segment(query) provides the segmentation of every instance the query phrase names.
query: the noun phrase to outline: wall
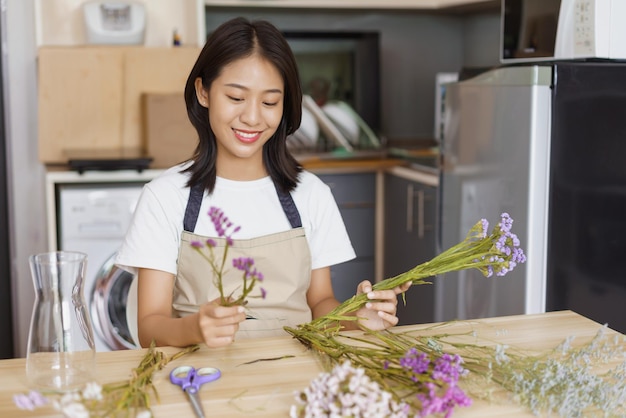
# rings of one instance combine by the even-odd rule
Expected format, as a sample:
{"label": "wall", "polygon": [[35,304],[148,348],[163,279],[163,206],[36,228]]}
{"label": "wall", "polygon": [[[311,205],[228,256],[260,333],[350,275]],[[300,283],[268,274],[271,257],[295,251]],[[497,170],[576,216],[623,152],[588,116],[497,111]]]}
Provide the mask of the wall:
{"label": "wall", "polygon": [[3,47],[3,51],[6,55],[5,114],[7,126],[9,208],[11,248],[11,265],[12,281],[15,354],[20,357],[25,355],[30,319],[34,297],[33,286],[28,264],[28,257],[32,254],[46,250],[46,235],[44,185],[44,169],[37,159],[37,114],[36,55],[34,5],[32,0],[4,0],[6,19],[6,43]]}
{"label": "wall", "polygon": [[437,72],[455,72],[465,66],[484,67],[495,66],[498,62],[499,26],[499,14],[461,15],[430,14],[419,11],[342,11],[290,10],[271,8],[231,8],[207,6],[206,29],[210,32],[227,19],[239,16],[269,20],[282,30],[378,30],[381,34],[381,116],[382,134],[391,139],[432,138],[434,129],[435,76]]}
{"label": "wall", "polygon": [[478,68],[495,66],[499,65],[500,36],[500,14],[488,14],[467,16],[464,20],[463,37],[463,65],[467,67],[478,67]]}

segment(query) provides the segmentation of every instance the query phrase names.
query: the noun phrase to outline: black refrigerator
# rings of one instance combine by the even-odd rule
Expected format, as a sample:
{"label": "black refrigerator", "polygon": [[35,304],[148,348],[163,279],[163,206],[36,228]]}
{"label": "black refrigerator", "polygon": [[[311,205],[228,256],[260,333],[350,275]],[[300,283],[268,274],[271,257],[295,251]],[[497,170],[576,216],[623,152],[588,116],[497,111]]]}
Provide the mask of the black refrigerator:
{"label": "black refrigerator", "polygon": [[[12,302],[10,256],[10,252],[8,202],[8,163],[6,133],[4,97],[5,91],[5,75],[4,71],[5,65],[5,56],[3,52],[0,55],[0,358],[4,359],[13,357],[14,350],[13,345]],[[4,19],[4,14],[0,19],[0,45],[4,45],[4,33],[3,29]]]}
{"label": "black refrigerator", "polygon": [[626,255],[626,63],[614,61],[572,61],[498,67],[471,78],[447,85],[446,90],[439,191],[439,215],[438,242],[442,250],[462,240],[470,227],[483,216],[495,225],[501,212],[508,212],[515,221],[514,228],[527,255],[527,262],[502,278],[487,279],[474,270],[447,274],[435,283],[435,319],[439,321],[519,314],[570,309],[621,332],[626,332],[626,273],[621,262]]}
{"label": "black refrigerator", "polygon": [[552,133],[550,175],[546,310],[570,309],[626,334],[626,271],[624,261],[626,257],[626,63],[616,62],[556,63],[553,73]]}

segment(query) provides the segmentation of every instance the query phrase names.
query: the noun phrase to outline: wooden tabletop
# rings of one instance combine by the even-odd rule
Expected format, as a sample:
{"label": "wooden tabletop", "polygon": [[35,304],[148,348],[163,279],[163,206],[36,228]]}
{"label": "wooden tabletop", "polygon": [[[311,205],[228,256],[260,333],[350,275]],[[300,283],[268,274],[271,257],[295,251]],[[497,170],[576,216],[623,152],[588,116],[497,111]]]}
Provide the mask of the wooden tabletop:
{"label": "wooden tabletop", "polygon": [[[315,357],[298,342],[287,335],[284,337],[236,341],[231,346],[220,349],[210,349],[203,347],[198,351],[171,362],[153,378],[160,397],[160,403],[154,403],[152,410],[156,418],[175,416],[179,418],[194,416],[190,405],[180,389],[169,381],[169,372],[176,366],[185,365],[218,367],[223,376],[217,381],[204,385],[200,393],[207,416],[226,417],[252,416],[257,417],[287,417],[294,398],[294,392],[305,388],[322,370]],[[538,350],[554,348],[566,338],[576,336],[572,346],[581,345],[589,341],[598,331],[601,325],[569,310],[544,314],[511,316],[458,322],[447,326],[448,331],[474,330],[484,338],[491,340],[493,344],[506,344],[510,346]],[[13,394],[28,392],[25,374],[25,359],[0,360],[0,417],[56,417],[61,416],[51,407],[40,408],[35,411],[23,411],[14,406]],[[97,353],[98,383],[114,382],[127,379],[132,368],[136,367],[146,350],[145,349]],[[489,404],[483,401],[475,401],[471,407],[455,409],[453,417],[534,417],[530,412],[512,403],[501,405]],[[402,331],[422,330],[429,325],[411,325],[395,328]],[[159,349],[170,356],[181,349],[165,347]],[[268,359],[289,356],[278,360],[253,362],[260,359]],[[621,360],[615,358],[615,366]]]}

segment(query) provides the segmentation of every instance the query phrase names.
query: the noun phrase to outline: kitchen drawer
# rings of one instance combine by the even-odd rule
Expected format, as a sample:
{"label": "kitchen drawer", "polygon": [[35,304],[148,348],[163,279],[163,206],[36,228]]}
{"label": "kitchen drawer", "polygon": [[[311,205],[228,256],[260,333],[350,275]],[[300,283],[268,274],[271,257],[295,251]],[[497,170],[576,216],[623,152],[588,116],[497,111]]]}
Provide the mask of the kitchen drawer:
{"label": "kitchen drawer", "polygon": [[[385,249],[384,272],[385,277],[392,277],[407,271],[420,264],[430,260],[436,255],[437,195],[438,191],[437,187],[409,178],[388,173],[385,178]],[[434,322],[434,285],[420,285],[411,287],[406,293],[407,305],[399,304],[398,309],[399,324],[405,325],[409,324]]]}
{"label": "kitchen drawer", "polygon": [[375,253],[375,245],[374,241],[375,227],[375,208],[348,208],[346,209],[340,209],[347,231],[354,249],[358,257],[373,257]]}
{"label": "kitchen drawer", "polygon": [[330,187],[337,203],[346,228],[357,257],[347,262],[331,267],[331,274],[334,290],[337,298],[342,301],[354,295],[358,283],[363,280],[375,281],[375,265],[376,207],[375,203],[376,197],[376,173],[365,172],[367,173],[348,173],[319,175],[320,179]]}
{"label": "kitchen drawer", "polygon": [[349,174],[341,174],[319,175],[319,178],[327,184],[330,188],[336,201],[340,208],[347,207],[372,206],[374,205],[376,193],[376,184],[375,173],[353,173]]}
{"label": "kitchen drawer", "polygon": [[364,280],[370,280],[373,284],[374,280],[374,262],[373,258],[358,258],[349,262],[331,266],[331,274],[334,293],[336,298],[341,302],[346,300],[355,295],[358,284]]}
{"label": "kitchen drawer", "polygon": [[[397,314],[399,321],[398,325],[404,325],[424,323],[431,323],[434,319],[434,284],[413,285],[405,294],[406,305],[400,296],[398,299]],[[436,279],[435,278],[429,278],[425,280],[431,281]]]}

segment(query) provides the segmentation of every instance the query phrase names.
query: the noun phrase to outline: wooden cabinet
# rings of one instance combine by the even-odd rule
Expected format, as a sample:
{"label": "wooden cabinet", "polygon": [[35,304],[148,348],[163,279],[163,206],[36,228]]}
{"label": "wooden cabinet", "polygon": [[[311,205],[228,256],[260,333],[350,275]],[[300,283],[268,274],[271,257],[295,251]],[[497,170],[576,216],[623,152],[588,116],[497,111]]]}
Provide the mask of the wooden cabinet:
{"label": "wooden cabinet", "polygon": [[182,93],[189,73],[200,51],[197,47],[166,48],[120,47],[96,46],[92,47],[43,47],[39,49],[38,66],[38,76],[39,158],[41,162],[54,164],[67,163],[67,152],[130,149],[145,149],[142,129],[141,98],[144,93]]}
{"label": "wooden cabinet", "polygon": [[[409,270],[415,266],[431,259],[436,255],[437,195],[436,176],[416,178],[410,170],[399,167],[385,174],[384,259],[384,274],[386,279]],[[406,293],[406,306],[400,301],[398,308],[398,316],[402,325],[406,324],[432,322],[434,318],[434,285],[420,285],[411,287]]]}
{"label": "wooden cabinet", "polygon": [[366,279],[375,282],[376,234],[376,172],[371,172],[359,173],[318,174],[321,180],[325,182],[330,188],[338,205],[357,257],[351,261],[330,267],[335,295],[340,302],[352,297],[355,293],[359,282]]}

